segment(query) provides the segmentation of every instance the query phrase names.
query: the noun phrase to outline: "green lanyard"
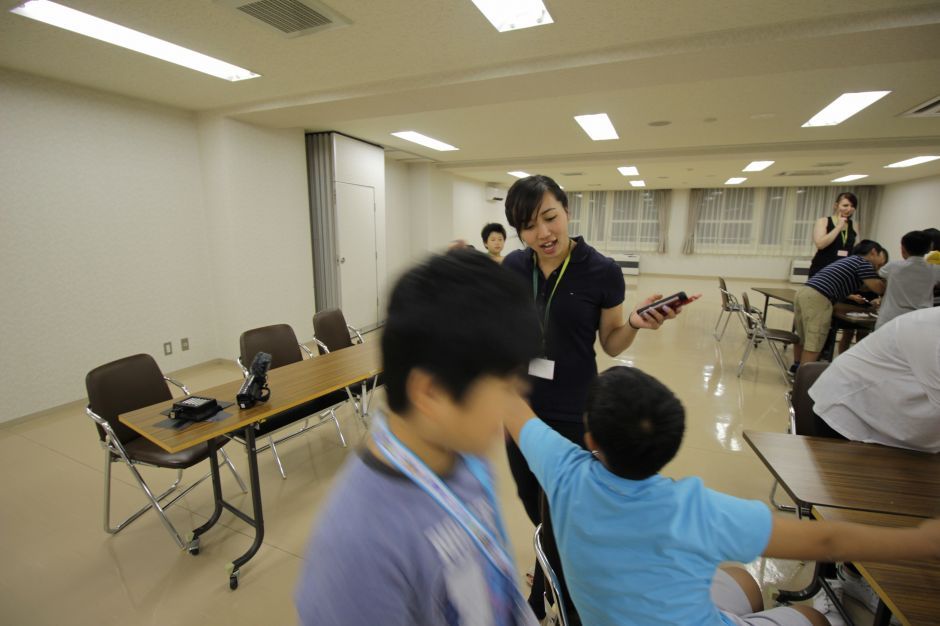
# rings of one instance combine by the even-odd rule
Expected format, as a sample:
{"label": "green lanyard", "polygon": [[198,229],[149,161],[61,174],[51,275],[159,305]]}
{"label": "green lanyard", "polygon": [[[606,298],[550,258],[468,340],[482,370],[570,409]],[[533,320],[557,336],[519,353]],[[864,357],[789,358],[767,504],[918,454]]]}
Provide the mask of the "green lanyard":
{"label": "green lanyard", "polygon": [[[565,273],[571,258],[571,241],[569,238],[569,244],[567,256],[561,267],[561,269],[552,290],[545,307],[544,319],[542,324],[543,346],[543,352],[545,347],[545,335],[547,331],[551,304],[556,291]],[[533,298],[537,300],[538,288],[538,270],[537,255],[533,250],[533,271],[532,275],[533,291]]]}

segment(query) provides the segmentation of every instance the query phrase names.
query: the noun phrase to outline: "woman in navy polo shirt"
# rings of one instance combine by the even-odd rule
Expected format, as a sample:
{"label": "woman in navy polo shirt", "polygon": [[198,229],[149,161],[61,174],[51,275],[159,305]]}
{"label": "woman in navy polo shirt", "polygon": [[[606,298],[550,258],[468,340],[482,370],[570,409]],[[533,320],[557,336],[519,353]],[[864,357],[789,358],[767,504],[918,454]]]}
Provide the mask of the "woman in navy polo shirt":
{"label": "woman in navy polo shirt", "polygon": [[[658,329],[665,319],[675,317],[677,311],[670,311],[664,316],[653,310],[640,317],[634,309],[624,320],[623,307],[625,286],[621,269],[612,259],[602,255],[580,237],[569,237],[567,196],[554,180],[546,176],[536,175],[517,180],[508,191],[505,203],[507,221],[516,230],[527,249],[514,251],[504,258],[503,267],[519,274],[532,288],[542,326],[542,355],[530,364],[529,377],[532,387],[531,406],[546,423],[574,443],[585,446],[583,418],[588,386],[598,372],[594,344],[597,335],[606,354],[616,356],[629,347],[640,329]],[[531,520],[537,525],[540,520],[539,507],[540,487],[516,445],[507,438],[507,453],[519,496]],[[540,571],[537,566],[530,602],[539,618],[544,614]],[[641,306],[663,297],[657,293],[644,301]]]}

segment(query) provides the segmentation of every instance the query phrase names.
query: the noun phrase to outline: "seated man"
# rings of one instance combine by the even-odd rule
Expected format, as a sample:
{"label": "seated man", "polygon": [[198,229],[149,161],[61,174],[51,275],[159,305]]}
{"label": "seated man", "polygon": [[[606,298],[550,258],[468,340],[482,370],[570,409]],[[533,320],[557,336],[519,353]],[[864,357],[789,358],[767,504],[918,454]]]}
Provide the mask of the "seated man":
{"label": "seated man", "polygon": [[834,361],[820,376],[808,393],[815,403],[814,411],[829,427],[848,439],[936,453],[940,451],[940,308],[934,307],[901,315],[882,327]]}
{"label": "seated man", "polygon": [[879,270],[879,276],[887,280],[887,287],[882,301],[876,326],[876,330],[899,315],[919,309],[928,308],[933,305],[934,288],[940,281],[940,265],[931,265],[926,263],[924,257],[930,250],[932,243],[930,235],[923,231],[910,231],[901,238],[901,252],[903,259],[889,262]]}
{"label": "seated man", "polygon": [[796,294],[794,304],[795,333],[800,337],[800,344],[794,346],[794,364],[792,371],[796,370],[800,363],[816,361],[826,342],[831,324],[833,304],[858,291],[863,285],[869,290],[877,294],[884,294],[884,282],[878,278],[877,271],[887,260],[887,253],[876,241],[864,240],[853,248],[851,256],[839,260],[825,267],[812,277]]}

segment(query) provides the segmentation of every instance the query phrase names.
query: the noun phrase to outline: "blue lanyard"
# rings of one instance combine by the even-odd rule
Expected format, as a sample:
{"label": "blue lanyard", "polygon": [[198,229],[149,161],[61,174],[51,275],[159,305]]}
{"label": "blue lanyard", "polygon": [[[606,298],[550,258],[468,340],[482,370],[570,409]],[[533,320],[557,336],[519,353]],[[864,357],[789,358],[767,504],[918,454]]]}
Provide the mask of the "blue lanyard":
{"label": "blue lanyard", "polygon": [[372,424],[372,436],[378,448],[392,465],[424,491],[461,526],[498,574],[500,581],[488,577],[492,594],[509,595],[513,599],[515,624],[533,623],[529,608],[515,584],[515,567],[504,546],[506,535],[499,518],[492,481],[484,463],[478,458],[467,456],[462,457],[468,469],[481,484],[494,513],[499,537],[495,537],[490,531],[443,482],[434,472],[396,438],[388,428],[384,415],[377,412]]}

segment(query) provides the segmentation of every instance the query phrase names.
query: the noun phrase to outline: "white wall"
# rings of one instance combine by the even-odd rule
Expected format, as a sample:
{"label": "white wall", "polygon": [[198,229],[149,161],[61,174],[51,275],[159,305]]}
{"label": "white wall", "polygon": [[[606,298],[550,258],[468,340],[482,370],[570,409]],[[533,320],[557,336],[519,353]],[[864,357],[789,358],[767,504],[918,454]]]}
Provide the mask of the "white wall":
{"label": "white wall", "polygon": [[[0,410],[0,422],[83,398],[86,371],[105,362],[139,352],[151,353],[165,372],[237,353],[237,335],[250,326],[285,321],[294,325],[302,339],[312,337],[313,290],[303,131],[272,131],[218,118],[198,120],[190,113],[0,69],[0,282],[5,290],[0,339],[4,389],[10,391]],[[188,336],[192,349],[181,353],[179,339]],[[173,355],[164,357],[161,344],[173,341]]]}
{"label": "white wall", "polygon": [[[98,364],[139,352],[153,353],[163,369],[175,369],[215,357],[212,288],[206,268],[209,261],[196,123],[191,114],[33,77],[0,70],[0,239],[0,279],[5,293],[0,338],[5,396],[0,415],[3,421],[83,397],[85,372]],[[175,354],[164,358],[161,344],[172,339]],[[180,337],[189,337],[192,350],[180,353]]]}
{"label": "white wall", "polygon": [[409,166],[394,160],[386,159],[385,172],[386,196],[386,264],[388,283],[390,288],[400,275],[412,264],[414,256],[412,245],[412,210],[411,189],[408,183],[409,173]]}
{"label": "white wall", "polygon": [[198,128],[201,150],[201,169],[205,187],[205,200],[209,229],[204,235],[212,245],[208,268],[215,304],[212,326],[216,334],[215,356],[230,358],[237,356],[239,335],[246,329],[277,323],[290,323],[301,342],[313,339],[312,318],[315,309],[304,131],[300,129],[271,130],[216,116],[205,116],[199,120]]}
{"label": "white wall", "polygon": [[900,239],[906,233],[913,230],[921,230],[929,227],[940,228],[940,176],[887,185],[885,187],[874,238],[888,250],[892,259],[900,258]]}

